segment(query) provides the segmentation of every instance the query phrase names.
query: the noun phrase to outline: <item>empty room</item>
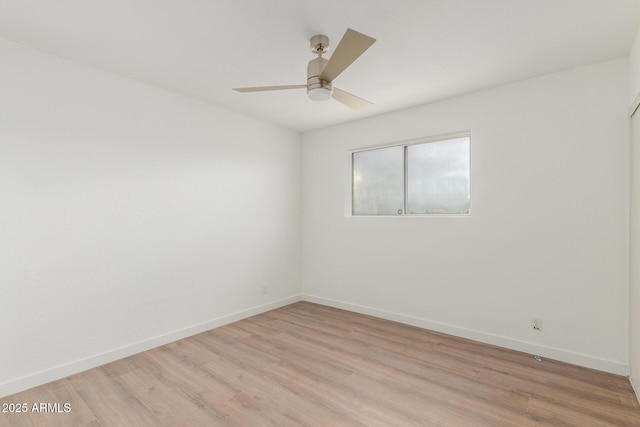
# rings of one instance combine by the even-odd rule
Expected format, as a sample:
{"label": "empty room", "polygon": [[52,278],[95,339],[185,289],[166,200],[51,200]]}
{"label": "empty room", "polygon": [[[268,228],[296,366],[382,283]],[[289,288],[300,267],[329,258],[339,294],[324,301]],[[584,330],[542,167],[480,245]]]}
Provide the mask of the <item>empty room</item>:
{"label": "empty room", "polygon": [[134,0],[90,1],[0,0],[0,426],[640,426],[640,241],[640,24],[639,0],[330,0],[320,3],[307,0]]}

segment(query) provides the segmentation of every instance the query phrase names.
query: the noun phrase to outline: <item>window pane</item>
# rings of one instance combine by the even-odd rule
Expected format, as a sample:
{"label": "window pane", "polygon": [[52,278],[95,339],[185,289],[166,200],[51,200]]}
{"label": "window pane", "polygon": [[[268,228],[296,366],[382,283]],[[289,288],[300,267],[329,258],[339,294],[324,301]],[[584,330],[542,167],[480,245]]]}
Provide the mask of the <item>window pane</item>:
{"label": "window pane", "polygon": [[454,139],[408,146],[407,150],[407,214],[464,214],[469,212],[470,203],[469,180],[469,167],[470,163],[469,148],[469,137]]}
{"label": "window pane", "polygon": [[353,153],[353,174],[352,178],[353,186],[353,215],[397,215],[399,209],[403,209],[403,198],[404,176],[403,171],[404,147],[398,146]]}

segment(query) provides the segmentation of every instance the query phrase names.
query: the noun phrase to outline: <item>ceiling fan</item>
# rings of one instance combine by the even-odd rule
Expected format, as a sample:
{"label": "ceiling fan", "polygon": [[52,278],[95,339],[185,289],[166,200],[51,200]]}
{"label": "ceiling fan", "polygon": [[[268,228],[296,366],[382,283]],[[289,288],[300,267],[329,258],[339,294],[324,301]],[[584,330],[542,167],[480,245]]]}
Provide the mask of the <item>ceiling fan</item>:
{"label": "ceiling fan", "polygon": [[372,103],[333,86],[333,80],[348,67],[370,47],[377,40],[366,35],[348,28],[331,57],[327,59],[322,57],[329,49],[329,38],[324,35],[316,35],[310,38],[310,50],[319,56],[309,61],[307,69],[307,83],[303,85],[292,85],[232,88],[238,92],[255,92],[306,88],[309,99],[317,101],[325,101],[331,97],[356,111],[361,111],[373,105]]}

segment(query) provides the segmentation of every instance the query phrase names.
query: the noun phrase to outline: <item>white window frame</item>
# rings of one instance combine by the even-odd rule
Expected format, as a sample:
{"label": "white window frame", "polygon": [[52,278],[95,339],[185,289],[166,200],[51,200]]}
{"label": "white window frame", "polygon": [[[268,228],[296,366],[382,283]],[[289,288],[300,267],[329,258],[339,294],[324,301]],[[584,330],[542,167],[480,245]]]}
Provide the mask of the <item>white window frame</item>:
{"label": "white window frame", "polygon": [[[347,173],[345,197],[345,216],[356,218],[467,218],[471,216],[472,208],[472,145],[471,130],[462,131],[411,139],[407,140],[368,146],[349,150],[347,153]],[[468,213],[434,214],[406,214],[407,196],[407,170],[406,147],[413,145],[450,140],[451,139],[469,137],[469,191],[470,197]],[[353,215],[353,153],[399,146],[405,147],[404,170],[404,191],[403,210],[402,214],[392,215]]]}

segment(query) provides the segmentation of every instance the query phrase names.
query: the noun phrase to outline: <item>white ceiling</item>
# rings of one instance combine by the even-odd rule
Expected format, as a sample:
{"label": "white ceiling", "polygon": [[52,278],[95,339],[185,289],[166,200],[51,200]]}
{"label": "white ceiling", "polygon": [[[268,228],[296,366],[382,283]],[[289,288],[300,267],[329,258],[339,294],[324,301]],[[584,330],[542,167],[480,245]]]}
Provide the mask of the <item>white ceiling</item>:
{"label": "white ceiling", "polygon": [[[231,0],[0,0],[0,37],[195,98],[299,131],[350,121],[543,74],[627,55],[640,23],[640,0],[630,0]],[[309,50],[309,38],[316,34],[328,35],[334,48],[348,26],[379,40],[334,82],[336,86],[375,103],[375,107],[357,114],[336,101],[316,102],[308,100],[304,90],[240,94],[232,91],[231,87],[297,84],[305,84],[307,62],[315,57]]]}

